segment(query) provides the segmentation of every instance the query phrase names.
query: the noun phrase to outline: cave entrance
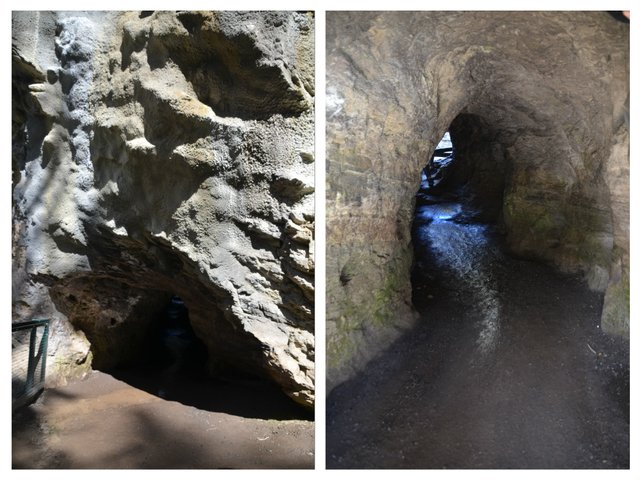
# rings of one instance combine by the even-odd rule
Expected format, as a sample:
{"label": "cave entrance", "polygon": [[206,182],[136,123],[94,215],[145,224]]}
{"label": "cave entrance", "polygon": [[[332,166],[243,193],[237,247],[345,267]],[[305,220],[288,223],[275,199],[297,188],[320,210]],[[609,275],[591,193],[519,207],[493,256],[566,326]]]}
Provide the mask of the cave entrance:
{"label": "cave entrance", "polygon": [[[137,350],[121,361],[106,367],[100,367],[105,361],[96,357],[93,364],[98,368],[129,384],[159,397],[187,404],[192,404],[198,401],[193,387],[208,381],[207,368],[209,357],[206,345],[197,335],[191,323],[188,306],[182,298],[173,293],[162,293],[156,297],[155,303],[146,314],[147,327],[143,334],[132,347]],[[117,320],[112,318],[110,326],[117,327]]]}
{"label": "cave entrance", "polygon": [[124,276],[118,270],[118,277],[107,275],[76,276],[57,283],[50,289],[52,298],[60,312],[65,314],[75,329],[83,333],[90,347],[90,357],[83,357],[82,361],[90,359],[91,369],[102,372],[154,396],[203,410],[226,413],[247,418],[278,419],[307,419],[314,414],[289,397],[261,363],[263,354],[258,341],[250,335],[244,335],[241,328],[228,318],[227,305],[211,289],[205,288],[185,271],[182,260],[157,243],[146,249],[113,243],[108,237],[100,237],[100,248],[91,261],[97,272],[113,268],[108,255],[125,250],[131,258],[141,259],[140,264],[162,266],[163,272],[143,269]]}
{"label": "cave entrance", "polygon": [[155,307],[150,307],[145,335],[137,340],[134,346],[138,351],[127,359],[107,368],[100,368],[100,358],[96,368],[131,386],[168,401],[173,401],[202,410],[227,413],[247,418],[275,419],[279,420],[312,418],[313,414],[287,397],[276,384],[267,379],[227,363],[220,367],[220,361],[214,358],[193,324],[187,301],[175,294],[165,292],[156,296]]}

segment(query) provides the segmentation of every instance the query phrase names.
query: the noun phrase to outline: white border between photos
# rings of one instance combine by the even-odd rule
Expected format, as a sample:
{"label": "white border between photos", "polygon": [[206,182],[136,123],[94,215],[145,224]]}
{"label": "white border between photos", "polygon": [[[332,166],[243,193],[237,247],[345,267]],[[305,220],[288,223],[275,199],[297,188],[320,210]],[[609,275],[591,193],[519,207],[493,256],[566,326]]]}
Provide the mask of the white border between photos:
{"label": "white border between photos", "polygon": [[[631,471],[555,470],[467,470],[463,471],[419,470],[368,470],[360,472],[325,470],[325,316],[325,116],[325,12],[333,10],[616,10],[632,10],[637,3],[629,0],[623,2],[550,0],[517,3],[498,0],[474,1],[450,0],[437,2],[432,0],[359,1],[353,0],[300,1],[278,0],[166,1],[113,0],[108,2],[26,0],[5,5],[2,28],[5,41],[5,67],[2,84],[4,151],[8,157],[10,141],[10,57],[8,45],[11,29],[11,10],[140,10],[144,9],[257,10],[314,10],[316,14],[316,156],[316,238],[315,242],[316,286],[316,439],[315,470],[205,471],[123,471],[117,475],[174,479],[183,476],[208,478],[212,476],[233,479],[262,478],[266,479],[295,478],[345,478],[361,474],[370,479],[383,479],[390,475],[406,478],[449,479],[471,478],[475,480],[520,479],[594,479],[640,479],[640,457],[639,418],[637,408],[631,408]],[[9,161],[5,160],[6,176],[1,188],[2,207],[0,212],[3,229],[1,240],[3,279],[0,295],[2,310],[8,314],[11,298],[10,256],[11,244],[11,222]],[[11,471],[10,407],[9,389],[5,388],[2,440],[0,450],[2,470],[17,478],[31,478],[34,474],[57,478],[80,477],[95,475],[105,478],[112,473],[105,471]],[[631,335],[631,405],[638,404],[638,354],[638,338]],[[633,27],[631,31],[631,85],[639,85],[638,66],[638,37]],[[631,240],[635,238],[637,222],[637,194],[631,188]],[[638,95],[631,94],[631,138],[637,138],[638,129],[634,113],[638,112]],[[635,299],[638,292],[634,274],[638,272],[636,249],[631,247],[632,286],[631,298]],[[8,337],[3,346],[4,367],[11,363]],[[631,186],[638,186],[638,169],[631,165]],[[0,385],[9,385],[9,368],[3,368]],[[638,149],[631,143],[631,163],[638,159]],[[631,319],[637,318],[640,311],[632,301]],[[640,7],[632,15],[640,15]],[[632,324],[632,333],[636,333]]]}

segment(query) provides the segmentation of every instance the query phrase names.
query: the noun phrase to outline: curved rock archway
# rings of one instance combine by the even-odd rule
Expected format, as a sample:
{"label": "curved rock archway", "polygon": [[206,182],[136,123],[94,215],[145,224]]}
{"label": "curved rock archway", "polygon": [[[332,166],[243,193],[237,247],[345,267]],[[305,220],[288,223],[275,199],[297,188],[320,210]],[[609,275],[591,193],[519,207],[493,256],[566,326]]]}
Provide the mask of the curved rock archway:
{"label": "curved rock archway", "polygon": [[504,224],[508,246],[514,253],[550,263],[563,272],[582,273],[592,289],[606,293],[601,324],[605,331],[628,336],[629,314],[629,199],[628,68],[628,26],[601,12],[483,12],[359,13],[328,13],[327,96],[327,344],[329,389],[353,375],[371,358],[414,321],[409,274],[412,258],[410,227],[421,170],[449,126],[462,160],[456,173],[465,180],[466,195]]}

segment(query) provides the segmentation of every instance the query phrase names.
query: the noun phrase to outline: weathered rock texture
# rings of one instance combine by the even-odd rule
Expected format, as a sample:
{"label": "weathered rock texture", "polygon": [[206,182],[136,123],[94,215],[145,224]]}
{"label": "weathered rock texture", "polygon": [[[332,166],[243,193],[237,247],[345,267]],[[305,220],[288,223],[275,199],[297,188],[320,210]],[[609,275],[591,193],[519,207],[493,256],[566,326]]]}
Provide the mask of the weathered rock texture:
{"label": "weathered rock texture", "polygon": [[27,12],[13,14],[13,217],[14,321],[40,316],[53,318],[49,371],[52,382],[94,366],[102,369],[124,364],[144,354],[147,336],[172,293],[184,298],[195,331],[208,348],[212,372],[231,366],[272,378],[296,401],[312,406],[314,386],[314,312],[313,103],[314,99],[313,14],[298,13],[198,12],[52,13]]}
{"label": "weathered rock texture", "polygon": [[606,292],[601,324],[608,332],[629,334],[629,137],[627,125],[629,81],[629,27],[603,12],[481,12],[359,13],[340,12],[327,15],[327,344],[329,388],[349,377],[414,319],[409,272],[412,259],[410,227],[420,172],[449,126],[459,159],[451,180],[464,187],[467,201],[475,205],[483,216],[502,222],[512,252],[550,263],[565,272],[583,273],[593,289]]}

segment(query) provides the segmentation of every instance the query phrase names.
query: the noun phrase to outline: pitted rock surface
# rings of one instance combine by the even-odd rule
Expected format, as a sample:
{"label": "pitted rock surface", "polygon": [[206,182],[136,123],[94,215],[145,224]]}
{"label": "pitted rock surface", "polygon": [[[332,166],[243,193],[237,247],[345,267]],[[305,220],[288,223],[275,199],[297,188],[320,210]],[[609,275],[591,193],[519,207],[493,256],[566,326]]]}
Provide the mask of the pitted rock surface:
{"label": "pitted rock surface", "polygon": [[297,402],[312,406],[314,386],[314,246],[313,14],[291,12],[112,12],[68,13],[13,13],[13,193],[14,321],[43,315],[53,318],[49,382],[55,383],[87,369],[91,359],[96,369],[122,365],[140,355],[155,316],[173,293],[185,300],[196,335],[207,345],[212,373],[232,367],[272,378]]}

